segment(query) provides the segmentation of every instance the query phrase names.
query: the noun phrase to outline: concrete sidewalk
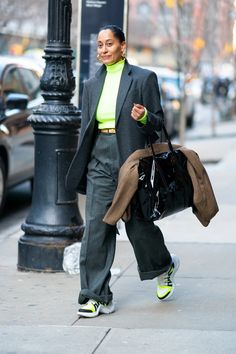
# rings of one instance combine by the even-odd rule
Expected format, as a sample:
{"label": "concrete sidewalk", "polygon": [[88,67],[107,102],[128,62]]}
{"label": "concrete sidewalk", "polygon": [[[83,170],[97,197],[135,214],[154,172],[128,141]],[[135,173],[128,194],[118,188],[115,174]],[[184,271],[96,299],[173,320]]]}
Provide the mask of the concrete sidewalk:
{"label": "concrete sidewalk", "polygon": [[17,242],[22,232],[17,228],[9,234],[1,235],[0,250],[0,354],[32,354],[36,353],[81,354],[99,353],[104,354],[150,353],[205,354],[232,354],[236,352],[236,269],[235,265],[236,245],[236,121],[217,124],[220,128],[216,137],[206,136],[199,137],[198,133],[189,132],[186,145],[198,152],[202,160],[207,162],[220,161],[216,164],[206,163],[206,167],[214,188],[220,211],[207,228],[203,227],[189,209],[159,222],[170,251],[179,255],[182,263],[176,277],[177,288],[172,300],[162,303],[157,301],[155,294],[156,280],[140,282],[132,249],[121,226],[121,234],[118,238],[116,255],[113,267],[113,274],[111,283],[117,310],[112,315],[102,315],[94,319],[77,319],[77,297],[79,289],[79,276],[62,273],[53,274],[22,272],[16,271],[17,253]]}

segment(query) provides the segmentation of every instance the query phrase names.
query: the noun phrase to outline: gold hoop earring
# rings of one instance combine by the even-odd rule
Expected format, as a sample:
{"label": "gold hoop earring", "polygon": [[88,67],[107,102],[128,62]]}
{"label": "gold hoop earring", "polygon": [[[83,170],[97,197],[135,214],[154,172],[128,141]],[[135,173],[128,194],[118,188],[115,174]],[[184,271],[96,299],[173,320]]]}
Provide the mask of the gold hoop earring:
{"label": "gold hoop earring", "polygon": [[125,53],[124,51],[121,56],[122,59],[125,59],[126,58]]}
{"label": "gold hoop earring", "polygon": [[102,61],[99,54],[97,54],[97,59],[99,62],[103,62]]}

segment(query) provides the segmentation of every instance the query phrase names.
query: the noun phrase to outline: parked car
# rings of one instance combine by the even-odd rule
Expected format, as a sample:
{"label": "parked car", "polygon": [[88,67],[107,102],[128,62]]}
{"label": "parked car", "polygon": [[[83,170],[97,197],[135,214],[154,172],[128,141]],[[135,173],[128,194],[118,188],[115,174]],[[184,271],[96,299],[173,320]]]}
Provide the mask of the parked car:
{"label": "parked car", "polygon": [[19,57],[0,56],[0,213],[2,212],[5,202],[7,189],[27,180],[32,180],[34,175],[34,139],[32,129],[27,120],[28,116],[32,113],[32,109],[42,102],[40,91],[40,77],[42,74],[42,69],[31,60]]}

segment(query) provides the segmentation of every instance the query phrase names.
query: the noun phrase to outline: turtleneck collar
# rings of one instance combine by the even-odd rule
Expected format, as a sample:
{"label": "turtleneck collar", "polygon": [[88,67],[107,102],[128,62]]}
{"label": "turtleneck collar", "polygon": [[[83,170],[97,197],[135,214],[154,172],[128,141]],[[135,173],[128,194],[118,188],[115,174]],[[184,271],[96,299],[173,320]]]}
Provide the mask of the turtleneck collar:
{"label": "turtleneck collar", "polygon": [[120,60],[120,61],[110,65],[106,65],[106,69],[108,73],[114,73],[122,70],[124,66],[125,62],[125,59],[124,59]]}

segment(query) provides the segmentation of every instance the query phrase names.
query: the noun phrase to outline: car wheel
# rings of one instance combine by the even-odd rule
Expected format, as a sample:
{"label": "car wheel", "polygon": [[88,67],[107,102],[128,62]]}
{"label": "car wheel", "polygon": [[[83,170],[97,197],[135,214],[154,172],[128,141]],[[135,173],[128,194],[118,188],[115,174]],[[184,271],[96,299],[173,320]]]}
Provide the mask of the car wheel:
{"label": "car wheel", "polygon": [[0,215],[2,212],[4,207],[6,196],[6,171],[4,163],[1,157],[0,158]]}

